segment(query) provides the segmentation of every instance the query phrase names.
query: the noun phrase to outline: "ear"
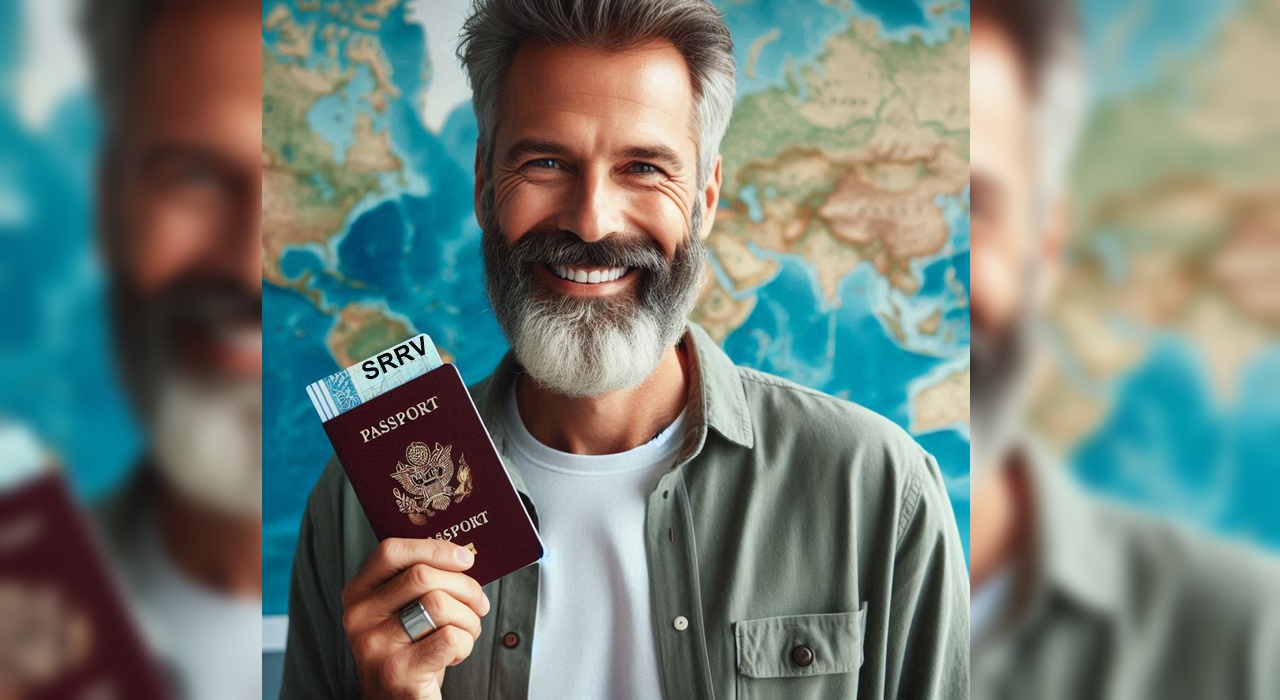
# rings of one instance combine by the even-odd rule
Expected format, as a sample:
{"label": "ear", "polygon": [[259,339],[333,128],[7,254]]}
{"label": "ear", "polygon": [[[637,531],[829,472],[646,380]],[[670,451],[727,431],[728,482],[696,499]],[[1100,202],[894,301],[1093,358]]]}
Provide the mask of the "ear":
{"label": "ear", "polygon": [[481,146],[477,139],[474,167],[475,182],[473,196],[473,204],[477,221],[483,230],[486,224],[484,220],[482,206],[482,194],[485,183],[485,176],[481,152]]}
{"label": "ear", "polygon": [[718,206],[719,196],[722,184],[722,157],[717,155],[711,174],[707,179],[705,190],[700,195],[704,198],[705,214],[701,231],[697,234],[705,240],[712,230]]}
{"label": "ear", "polygon": [[1048,304],[1057,288],[1064,265],[1064,252],[1070,229],[1070,203],[1065,195],[1060,195],[1051,202],[1040,236],[1038,249],[1040,277],[1036,292],[1041,309]]}

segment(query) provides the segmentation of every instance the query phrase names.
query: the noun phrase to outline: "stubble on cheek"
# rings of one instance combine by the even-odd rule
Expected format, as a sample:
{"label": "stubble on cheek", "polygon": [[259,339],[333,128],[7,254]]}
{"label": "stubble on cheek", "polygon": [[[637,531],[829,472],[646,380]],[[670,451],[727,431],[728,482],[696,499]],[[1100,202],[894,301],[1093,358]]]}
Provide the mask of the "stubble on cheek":
{"label": "stubble on cheek", "polygon": [[495,212],[502,211],[522,185],[532,184],[518,170],[500,169],[492,181],[493,203]]}
{"label": "stubble on cheek", "polygon": [[[692,228],[693,199],[681,184],[673,180],[665,180],[651,186],[651,191],[645,193],[645,200],[636,215],[646,224],[647,231],[660,243],[665,259],[670,262],[675,258],[676,249],[690,236],[697,234]],[[660,232],[665,235],[652,235]]]}

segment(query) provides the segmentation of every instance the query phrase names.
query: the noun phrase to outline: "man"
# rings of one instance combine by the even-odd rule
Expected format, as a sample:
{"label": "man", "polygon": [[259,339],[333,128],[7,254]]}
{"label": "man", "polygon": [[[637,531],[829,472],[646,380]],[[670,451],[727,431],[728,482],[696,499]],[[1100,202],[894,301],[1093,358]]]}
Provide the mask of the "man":
{"label": "man", "polygon": [[100,0],[89,5],[86,26],[102,109],[104,140],[99,186],[101,248],[109,273],[118,358],[126,386],[149,439],[149,456],[136,474],[101,510],[106,537],[148,637],[169,667],[181,698],[251,698],[261,694],[260,257],[260,5],[247,2],[137,2]]}
{"label": "man", "polygon": [[[469,72],[479,129],[475,187],[490,301],[513,350],[492,375],[469,390],[547,546],[545,559],[481,589],[465,573],[473,557],[458,546],[436,540],[376,540],[339,465],[331,461],[310,497],[294,562],[284,698],[399,697],[599,698],[604,697],[967,697],[968,690],[966,571],[953,517],[936,462],[898,428],[865,409],[754,371],[736,368],[703,330],[686,322],[700,284],[721,181],[718,145],[731,114],[735,70],[729,33],[715,8],[700,0],[605,1],[483,0],[465,24],[459,54]],[[396,613],[419,599],[439,629],[414,643]]]}
{"label": "man", "polygon": [[1061,186],[1082,103],[1072,24],[1064,6],[983,0],[972,5],[971,66],[973,421],[974,470],[971,533],[974,698],[1102,699],[1111,698],[1280,698],[1280,574],[1273,563],[1089,496],[1023,434],[1021,419],[1038,348],[1034,326],[1051,289],[1066,229]]}

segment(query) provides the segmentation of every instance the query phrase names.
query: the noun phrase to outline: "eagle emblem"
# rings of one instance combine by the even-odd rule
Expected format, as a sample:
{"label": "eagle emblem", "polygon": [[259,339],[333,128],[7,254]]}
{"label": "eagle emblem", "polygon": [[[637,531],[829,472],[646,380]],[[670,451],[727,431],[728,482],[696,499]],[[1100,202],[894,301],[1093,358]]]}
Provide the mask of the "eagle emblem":
{"label": "eagle emblem", "polygon": [[448,508],[451,502],[457,503],[472,492],[471,469],[460,453],[456,472],[457,480],[454,486],[455,467],[451,454],[452,446],[436,443],[433,449],[423,442],[413,442],[406,449],[405,462],[397,462],[397,469],[390,476],[405,489],[394,488],[393,492],[400,512],[405,514],[414,525],[424,525],[429,517]]}

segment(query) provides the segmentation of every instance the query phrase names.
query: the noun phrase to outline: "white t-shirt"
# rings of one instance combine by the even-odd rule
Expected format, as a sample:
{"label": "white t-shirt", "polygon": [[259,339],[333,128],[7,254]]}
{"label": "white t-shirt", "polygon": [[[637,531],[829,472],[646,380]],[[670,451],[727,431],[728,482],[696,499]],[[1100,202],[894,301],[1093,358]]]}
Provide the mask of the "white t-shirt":
{"label": "white t-shirt", "polygon": [[660,698],[661,690],[651,610],[645,540],[646,501],[661,475],[675,462],[683,434],[684,414],[648,443],[623,453],[608,455],[576,455],[555,450],[540,443],[528,432],[520,418],[513,391],[508,402],[509,452],[536,506],[545,555],[539,564],[540,577],[529,686],[531,700],[577,698]]}
{"label": "white t-shirt", "polygon": [[987,642],[1003,621],[1013,597],[1015,580],[1013,567],[1005,566],[990,576],[988,580],[971,594],[971,647],[976,648]]}
{"label": "white t-shirt", "polygon": [[151,527],[140,528],[141,537],[134,603],[162,662],[166,664],[180,686],[178,696],[192,700],[216,700],[260,697],[262,693],[261,642],[261,600],[232,597],[201,587],[176,568],[165,550],[153,520]]}

